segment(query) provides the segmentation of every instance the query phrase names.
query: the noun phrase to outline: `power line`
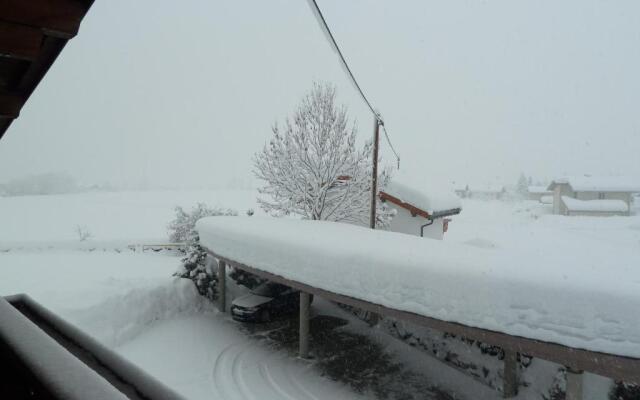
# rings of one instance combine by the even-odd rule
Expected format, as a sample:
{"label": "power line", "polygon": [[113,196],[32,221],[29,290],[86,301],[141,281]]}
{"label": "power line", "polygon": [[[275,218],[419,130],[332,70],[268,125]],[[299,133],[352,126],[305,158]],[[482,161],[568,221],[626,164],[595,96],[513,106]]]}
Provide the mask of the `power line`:
{"label": "power line", "polygon": [[384,134],[387,142],[390,148],[394,154],[397,160],[397,167],[399,170],[400,164],[400,158],[392,144],[389,137],[388,133],[384,124],[383,122],[381,125],[383,129]]}
{"label": "power line", "polygon": [[308,3],[317,21],[320,25],[321,29],[330,43],[333,49],[338,55],[344,70],[368,107],[371,111],[378,122],[382,127],[388,144],[397,159],[398,167],[399,169],[400,158],[392,145],[381,115],[373,107],[370,101],[368,100],[347,63],[330,29],[316,1],[317,0],[308,0]]}

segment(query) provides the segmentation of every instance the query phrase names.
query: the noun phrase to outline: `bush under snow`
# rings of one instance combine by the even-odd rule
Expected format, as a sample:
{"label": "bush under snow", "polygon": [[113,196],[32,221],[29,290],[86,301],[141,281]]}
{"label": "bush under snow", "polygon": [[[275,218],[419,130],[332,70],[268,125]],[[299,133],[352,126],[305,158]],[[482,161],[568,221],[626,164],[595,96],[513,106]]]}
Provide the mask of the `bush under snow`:
{"label": "bush under snow", "polygon": [[195,230],[195,225],[198,220],[204,217],[213,216],[233,216],[238,215],[236,211],[230,209],[212,208],[203,203],[199,203],[189,212],[185,211],[182,207],[175,207],[176,217],[169,225],[170,241],[178,243],[185,243],[185,255],[182,261],[182,268],[174,275],[184,278],[191,279],[194,283],[200,294],[214,301],[217,296],[217,276],[215,272],[208,261],[208,256],[205,249],[200,245],[198,234]]}

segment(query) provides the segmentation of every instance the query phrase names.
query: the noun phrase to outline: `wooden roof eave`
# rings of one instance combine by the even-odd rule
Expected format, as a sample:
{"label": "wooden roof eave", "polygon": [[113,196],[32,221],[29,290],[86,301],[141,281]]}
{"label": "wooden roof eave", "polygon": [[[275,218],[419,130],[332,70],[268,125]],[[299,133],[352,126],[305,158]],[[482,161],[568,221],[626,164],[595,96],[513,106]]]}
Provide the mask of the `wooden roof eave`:
{"label": "wooden roof eave", "polygon": [[431,214],[426,211],[414,206],[411,204],[403,201],[398,198],[387,193],[382,190],[379,194],[380,199],[384,202],[387,201],[407,210],[414,216],[420,216],[427,219],[432,219]]}
{"label": "wooden roof eave", "polygon": [[2,7],[0,13],[0,139],[19,115],[22,108],[60,53],[69,39],[73,38],[78,32],[80,24],[94,0],[2,0]]}

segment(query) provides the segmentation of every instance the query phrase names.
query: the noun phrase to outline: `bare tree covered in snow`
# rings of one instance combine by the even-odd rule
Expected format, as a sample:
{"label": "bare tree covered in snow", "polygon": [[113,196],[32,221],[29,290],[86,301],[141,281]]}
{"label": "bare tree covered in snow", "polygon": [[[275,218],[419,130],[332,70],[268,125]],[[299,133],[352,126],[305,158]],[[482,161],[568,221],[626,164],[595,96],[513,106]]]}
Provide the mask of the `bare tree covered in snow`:
{"label": "bare tree covered in snow", "polygon": [[[284,215],[295,214],[307,219],[367,224],[369,217],[372,159],[372,142],[368,141],[360,150],[356,146],[357,129],[354,123],[350,127],[346,107],[335,105],[336,90],[333,85],[314,83],[313,89],[305,96],[291,118],[286,120],[284,128],[274,125],[272,140],[254,158],[254,173],[266,184],[258,191],[263,195],[258,201],[265,211],[273,215]],[[378,201],[377,224],[383,226],[387,224],[392,216],[391,211]],[[389,170],[382,168],[378,180],[379,189],[384,187],[390,178]]]}

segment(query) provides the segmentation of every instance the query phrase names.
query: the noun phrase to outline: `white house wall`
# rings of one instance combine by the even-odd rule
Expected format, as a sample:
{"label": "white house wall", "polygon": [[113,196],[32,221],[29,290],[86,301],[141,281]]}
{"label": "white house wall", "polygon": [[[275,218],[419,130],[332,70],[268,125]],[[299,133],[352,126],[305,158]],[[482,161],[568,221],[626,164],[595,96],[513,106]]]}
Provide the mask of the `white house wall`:
{"label": "white house wall", "polygon": [[[604,195],[604,199],[612,199],[625,201],[629,205],[631,201],[631,197],[630,193],[622,192],[602,192]],[[595,200],[599,199],[599,192],[576,192],[576,198],[580,200]]]}
{"label": "white house wall", "polygon": [[[422,217],[418,216],[413,217],[410,212],[403,208],[388,203],[390,207],[394,208],[397,212],[387,229],[390,231],[420,236],[421,230],[421,226],[429,222],[428,220]],[[424,228],[424,237],[442,240],[444,235],[443,230],[443,218],[438,218],[433,223],[433,224]]]}
{"label": "white house wall", "polygon": [[562,196],[575,197],[575,193],[571,190],[568,184],[557,184],[554,189],[553,194],[553,214],[566,215],[568,210],[564,204],[561,199]]}
{"label": "white house wall", "polygon": [[629,215],[628,212],[606,211],[568,211],[566,215],[573,216],[593,216],[597,217],[618,216],[624,216]]}

